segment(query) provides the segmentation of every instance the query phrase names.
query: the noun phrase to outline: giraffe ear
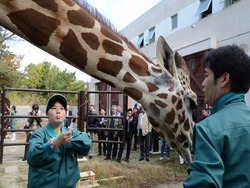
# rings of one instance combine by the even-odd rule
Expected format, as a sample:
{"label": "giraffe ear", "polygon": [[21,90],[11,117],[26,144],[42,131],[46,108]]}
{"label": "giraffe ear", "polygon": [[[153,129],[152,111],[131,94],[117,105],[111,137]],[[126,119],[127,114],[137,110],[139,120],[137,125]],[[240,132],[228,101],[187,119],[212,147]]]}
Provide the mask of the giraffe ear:
{"label": "giraffe ear", "polygon": [[157,45],[156,53],[158,62],[164,72],[170,77],[174,77],[174,79],[177,79],[177,73],[174,56],[174,52],[173,51],[167,43],[164,38],[165,37],[160,36],[158,40]]}

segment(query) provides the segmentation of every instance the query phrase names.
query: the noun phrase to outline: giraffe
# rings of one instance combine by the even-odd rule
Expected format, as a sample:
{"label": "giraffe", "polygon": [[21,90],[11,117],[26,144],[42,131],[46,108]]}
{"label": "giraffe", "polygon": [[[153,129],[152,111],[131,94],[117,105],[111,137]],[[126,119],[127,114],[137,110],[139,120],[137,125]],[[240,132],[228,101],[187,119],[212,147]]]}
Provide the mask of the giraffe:
{"label": "giraffe", "polygon": [[191,152],[193,128],[194,123],[192,119],[192,110],[196,103],[197,97],[190,87],[190,82],[188,70],[182,57],[171,49],[163,37],[159,37],[156,49],[156,54],[159,65],[155,65],[148,57],[143,54],[131,43],[117,32],[109,21],[108,21],[95,9],[82,0],[52,0],[48,1],[40,0],[0,0],[0,25],[11,31],[52,55],[70,64],[93,77],[114,87],[132,98],[143,106],[154,129],[167,140],[171,147],[183,156],[184,160],[189,164],[192,160]]}

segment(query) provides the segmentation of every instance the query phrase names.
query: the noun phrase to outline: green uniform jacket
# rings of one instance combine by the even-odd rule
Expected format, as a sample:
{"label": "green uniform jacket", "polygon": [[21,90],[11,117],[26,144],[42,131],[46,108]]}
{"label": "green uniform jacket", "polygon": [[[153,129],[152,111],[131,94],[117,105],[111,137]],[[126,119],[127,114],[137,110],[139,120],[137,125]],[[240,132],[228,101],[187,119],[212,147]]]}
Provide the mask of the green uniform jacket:
{"label": "green uniform jacket", "polygon": [[184,183],[184,187],[189,188],[231,188],[245,188],[250,186],[250,109],[244,102],[244,95],[231,92],[229,92],[217,100],[211,111],[211,115],[202,121],[195,125],[194,129],[193,146],[194,157],[193,162],[189,165],[188,170],[189,176]]}
{"label": "green uniform jacket", "polygon": [[[41,128],[34,131],[29,141],[30,145],[29,150],[27,154],[27,160],[29,165],[28,180],[28,188],[73,188],[80,177],[79,172],[78,164],[76,154],[86,156],[88,153],[91,146],[91,140],[88,134],[84,132],[81,132],[75,129],[72,129],[72,140],[67,144],[61,146],[55,150],[51,149],[49,141],[52,137],[56,137],[55,133],[51,125],[49,124],[45,127]],[[65,131],[65,127],[61,127],[61,132]]]}

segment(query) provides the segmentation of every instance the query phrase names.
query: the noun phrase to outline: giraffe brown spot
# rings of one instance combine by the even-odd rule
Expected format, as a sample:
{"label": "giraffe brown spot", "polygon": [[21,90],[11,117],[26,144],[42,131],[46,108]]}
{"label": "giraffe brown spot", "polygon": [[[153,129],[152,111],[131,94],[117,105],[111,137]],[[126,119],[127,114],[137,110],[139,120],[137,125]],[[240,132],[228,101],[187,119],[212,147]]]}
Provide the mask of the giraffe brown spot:
{"label": "giraffe brown spot", "polygon": [[190,129],[190,125],[188,119],[184,122],[184,126],[183,127],[185,131],[189,131]]}
{"label": "giraffe brown spot", "polygon": [[154,114],[154,115],[158,115],[159,117],[160,112],[159,108],[156,106],[157,105],[151,102],[149,105],[149,107],[152,111]]}
{"label": "giraffe brown spot", "polygon": [[179,114],[178,116],[178,120],[181,125],[184,121],[185,119],[185,112],[183,110],[182,114]]}
{"label": "giraffe brown spot", "polygon": [[146,82],[146,84],[149,90],[149,92],[153,92],[158,90],[160,88],[158,87],[154,84],[149,82]]}
{"label": "giraffe brown spot", "polygon": [[168,105],[165,103],[159,100],[155,100],[155,104],[156,104],[162,108],[166,108]]}
{"label": "giraffe brown spot", "polygon": [[179,100],[177,103],[176,109],[177,111],[183,108],[183,104],[182,100]]}
{"label": "giraffe brown spot", "polygon": [[122,68],[123,67],[122,62],[118,61],[112,61],[107,59],[101,58],[100,57],[99,62],[97,65],[97,70],[98,70],[112,76],[116,77],[118,73],[119,73]]}
{"label": "giraffe brown spot", "polygon": [[72,30],[69,30],[69,31],[65,37],[64,36],[63,41],[61,44],[60,49],[59,47],[60,52],[64,57],[72,62],[74,62],[75,65],[82,70],[84,70],[86,65],[87,65],[87,53],[85,49],[83,49],[76,36]]}
{"label": "giraffe brown spot", "polygon": [[174,149],[178,148],[177,147],[177,146],[174,142],[170,142],[170,146]]}
{"label": "giraffe brown spot", "polygon": [[63,0],[67,5],[71,7],[74,6],[75,3],[71,0]]}
{"label": "giraffe brown spot", "polygon": [[123,81],[129,83],[135,83],[136,81],[136,79],[128,72],[126,72],[124,76]]}
{"label": "giraffe brown spot", "polygon": [[91,16],[83,9],[80,9],[76,11],[74,10],[72,10],[68,11],[67,15],[68,15],[69,22],[75,25],[81,26],[87,28],[93,28],[95,24],[95,19]]}
{"label": "giraffe brown spot", "polygon": [[168,112],[165,118],[165,122],[168,124],[173,124],[173,123],[175,119],[175,110],[173,109],[172,108],[169,112],[169,114]]}
{"label": "giraffe brown spot", "polygon": [[150,116],[148,116],[148,119],[150,123],[151,123],[153,127],[159,127],[159,123],[158,122],[154,120],[155,119]]}
{"label": "giraffe brown spot", "polygon": [[173,92],[174,90],[174,88],[172,87],[168,89],[169,92]]}
{"label": "giraffe brown spot", "polygon": [[52,11],[58,11],[58,4],[54,1],[56,0],[43,1],[45,0],[34,0],[32,1],[36,3],[42,7]]}
{"label": "giraffe brown spot", "polygon": [[130,58],[129,65],[130,67],[133,72],[140,76],[149,76],[150,74],[148,70],[148,65],[141,57],[135,56],[134,55]]}
{"label": "giraffe brown spot", "polygon": [[184,142],[183,146],[186,148],[190,148],[189,145],[189,143],[188,142]]}
{"label": "giraffe brown spot", "polygon": [[140,91],[134,88],[125,87],[123,91],[123,92],[131,97],[135,100],[137,101],[141,99],[143,95],[144,94]]}
{"label": "giraffe brown spot", "polygon": [[35,45],[40,46],[46,46],[48,43],[51,35],[58,26],[59,24],[60,26],[60,21],[57,19],[52,18],[40,13],[37,11],[33,9],[25,9],[25,10],[14,12],[7,15],[10,19],[25,36],[32,41]]}
{"label": "giraffe brown spot", "polygon": [[180,133],[177,138],[178,142],[181,143],[183,143],[186,139],[187,141],[187,136],[181,132]]}
{"label": "giraffe brown spot", "polygon": [[110,39],[117,42],[118,43],[122,44],[122,41],[119,35],[113,31],[108,27],[106,25],[102,25],[101,29],[101,33],[109,39]]}
{"label": "giraffe brown spot", "polygon": [[176,96],[172,96],[172,104],[173,104],[177,101],[177,97]]}
{"label": "giraffe brown spot", "polygon": [[159,94],[157,96],[164,99],[167,99],[168,95],[169,94],[163,93]]}
{"label": "giraffe brown spot", "polygon": [[156,73],[161,73],[163,71],[159,68],[152,67],[152,71]]}
{"label": "giraffe brown spot", "polygon": [[170,131],[168,131],[166,132],[169,139],[172,140],[175,138],[174,134]]}
{"label": "giraffe brown spot", "polygon": [[122,56],[122,51],[123,53],[124,49],[122,46],[115,43],[109,40],[104,40],[102,44],[103,45],[103,49],[104,49],[106,53],[119,56]]}
{"label": "giraffe brown spot", "polygon": [[91,33],[82,33],[81,35],[83,39],[93,50],[97,50],[100,45],[99,39],[98,38],[95,34]]}

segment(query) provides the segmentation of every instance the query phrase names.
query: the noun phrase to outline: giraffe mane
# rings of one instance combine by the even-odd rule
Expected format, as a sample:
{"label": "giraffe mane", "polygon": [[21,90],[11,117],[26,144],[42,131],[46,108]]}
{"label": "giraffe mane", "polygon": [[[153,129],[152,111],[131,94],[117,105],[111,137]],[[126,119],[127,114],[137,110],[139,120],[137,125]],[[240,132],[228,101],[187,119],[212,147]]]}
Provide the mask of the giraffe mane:
{"label": "giraffe mane", "polygon": [[130,48],[137,52],[147,60],[147,62],[152,63],[152,62],[149,57],[148,57],[137,49],[134,45],[134,44],[129,41],[126,37],[118,33],[117,29],[116,28],[111,22],[109,19],[104,16],[94,7],[90,5],[87,1],[83,0],[74,0],[78,5],[84,9],[98,21],[103,25],[110,29],[111,30],[117,35],[126,43],[130,46]]}
{"label": "giraffe mane", "polygon": [[76,3],[84,9],[97,20],[97,21],[106,26],[110,29],[114,31],[116,34],[117,32],[117,31],[113,24],[111,23],[109,19],[104,16],[94,7],[87,2],[88,1],[82,0],[74,0]]}

